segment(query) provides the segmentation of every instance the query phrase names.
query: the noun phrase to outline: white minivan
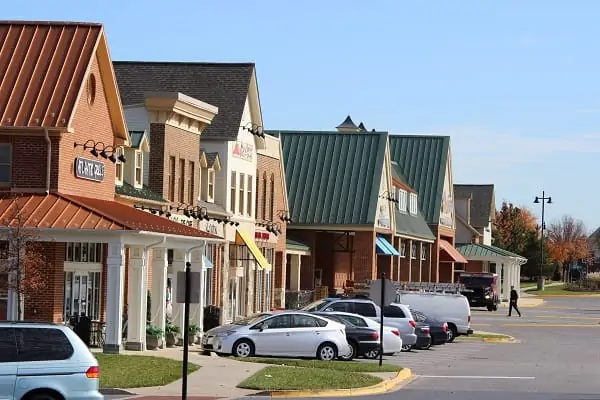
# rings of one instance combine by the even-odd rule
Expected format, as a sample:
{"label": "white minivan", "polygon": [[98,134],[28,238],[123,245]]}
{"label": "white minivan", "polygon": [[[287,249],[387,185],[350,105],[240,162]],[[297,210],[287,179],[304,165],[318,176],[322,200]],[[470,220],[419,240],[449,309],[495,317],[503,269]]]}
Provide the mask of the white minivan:
{"label": "white minivan", "polygon": [[469,302],[465,296],[458,294],[402,291],[397,292],[396,302],[407,305],[427,315],[448,323],[448,342],[452,342],[457,336],[473,334],[473,331],[470,326],[471,318],[471,312]]}

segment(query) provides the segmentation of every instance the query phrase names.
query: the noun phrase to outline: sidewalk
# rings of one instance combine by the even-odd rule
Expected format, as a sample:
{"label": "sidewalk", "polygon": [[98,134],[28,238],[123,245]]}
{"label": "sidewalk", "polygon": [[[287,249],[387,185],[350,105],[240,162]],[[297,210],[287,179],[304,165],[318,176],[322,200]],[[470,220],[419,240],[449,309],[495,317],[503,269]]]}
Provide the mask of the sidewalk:
{"label": "sidewalk", "polygon": [[[528,308],[537,307],[544,304],[544,299],[531,294],[525,291],[521,290],[520,299],[519,297],[518,306],[520,308]],[[508,302],[502,302],[500,307],[508,308],[509,304]]]}
{"label": "sidewalk", "polygon": [[[255,391],[237,388],[236,385],[268,365],[263,364],[242,362],[216,356],[203,356],[198,354],[198,349],[191,348],[189,352],[189,362],[202,367],[188,376],[188,397],[213,397],[235,398],[257,393]],[[164,397],[181,396],[181,379],[164,386],[156,387],[134,388],[124,389],[129,392],[146,397],[166,396]],[[182,361],[183,357],[183,348],[176,347],[153,351],[138,352],[134,351],[123,351],[121,354],[163,357]],[[94,349],[95,352],[101,352],[101,349]]]}

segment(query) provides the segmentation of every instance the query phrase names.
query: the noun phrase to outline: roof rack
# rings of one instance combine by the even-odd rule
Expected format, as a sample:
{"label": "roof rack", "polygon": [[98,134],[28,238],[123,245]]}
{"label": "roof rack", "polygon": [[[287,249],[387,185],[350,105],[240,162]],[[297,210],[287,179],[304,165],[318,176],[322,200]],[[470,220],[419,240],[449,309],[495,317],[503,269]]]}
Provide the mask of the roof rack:
{"label": "roof rack", "polygon": [[459,294],[467,289],[464,284],[454,283],[444,283],[422,282],[407,282],[405,283],[400,283],[399,290],[408,291],[414,291],[432,293],[455,294]]}

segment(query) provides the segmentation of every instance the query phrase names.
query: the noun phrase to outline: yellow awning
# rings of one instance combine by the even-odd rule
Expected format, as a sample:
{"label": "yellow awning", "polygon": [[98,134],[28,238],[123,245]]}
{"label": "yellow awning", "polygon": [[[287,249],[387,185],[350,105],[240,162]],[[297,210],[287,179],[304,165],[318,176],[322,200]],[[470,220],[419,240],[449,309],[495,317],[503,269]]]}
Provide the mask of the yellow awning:
{"label": "yellow awning", "polygon": [[255,243],[246,232],[237,229],[236,236],[236,244],[241,245],[245,244],[256,261],[263,270],[270,270],[273,269],[258,247]]}

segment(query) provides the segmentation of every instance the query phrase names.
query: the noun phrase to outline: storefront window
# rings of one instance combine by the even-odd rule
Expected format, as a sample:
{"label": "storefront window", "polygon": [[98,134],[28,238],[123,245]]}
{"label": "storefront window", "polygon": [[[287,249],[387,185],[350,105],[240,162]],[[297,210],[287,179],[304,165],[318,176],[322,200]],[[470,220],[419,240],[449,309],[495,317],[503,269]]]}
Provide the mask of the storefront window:
{"label": "storefront window", "polygon": [[93,320],[100,320],[101,298],[101,272],[71,271],[65,271],[64,276],[64,295],[63,302],[64,308],[63,312],[65,321],[67,321],[72,317],[86,316]]}
{"label": "storefront window", "polygon": [[64,261],[67,262],[92,263],[103,263],[103,243],[76,243],[70,242],[66,244],[65,258]]}

